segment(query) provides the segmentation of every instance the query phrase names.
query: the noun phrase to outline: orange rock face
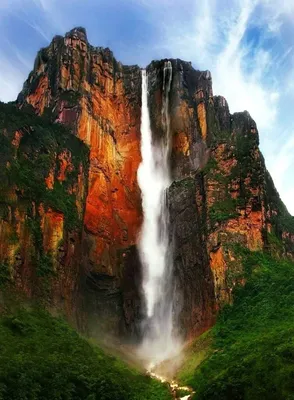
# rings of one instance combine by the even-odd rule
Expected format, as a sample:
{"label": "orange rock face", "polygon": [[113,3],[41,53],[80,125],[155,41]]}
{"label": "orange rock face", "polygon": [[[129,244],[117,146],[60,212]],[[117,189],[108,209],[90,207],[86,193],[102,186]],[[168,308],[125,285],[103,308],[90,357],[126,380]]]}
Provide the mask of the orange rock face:
{"label": "orange rock face", "polygon": [[[219,214],[219,223],[212,222],[212,229],[208,236],[208,246],[210,265],[214,278],[215,295],[218,307],[226,303],[231,300],[230,293],[234,285],[242,280],[242,278],[237,278],[236,267],[234,261],[231,256],[230,246],[235,243],[243,245],[253,251],[262,250],[264,245],[264,240],[262,232],[265,227],[265,210],[264,201],[260,200],[260,207],[254,208],[254,199],[262,199],[262,190],[261,186],[251,187],[251,179],[249,175],[245,177],[243,182],[234,176],[234,171],[239,168],[237,159],[232,149],[228,149],[227,144],[222,143],[215,147],[212,156],[215,161],[215,165],[206,177],[206,202],[209,213],[216,212],[216,220]],[[247,198],[243,200],[241,188],[246,187]]]}
{"label": "orange rock face", "polygon": [[188,139],[185,133],[184,132],[180,132],[174,137],[173,146],[174,151],[178,152],[182,152],[183,154],[188,156],[189,154],[189,148],[190,148]]}
{"label": "orange rock face", "polygon": [[197,109],[197,111],[200,127],[202,139],[206,140],[207,134],[207,126],[206,111],[205,104],[206,103],[202,102],[198,104]]}
{"label": "orange rock face", "polygon": [[17,148],[19,147],[20,141],[23,135],[21,131],[16,131],[13,139],[12,142],[11,142],[14,147]]}
{"label": "orange rock face", "polygon": [[[90,163],[88,197],[86,205],[85,222],[86,231],[99,237],[97,245],[93,250],[91,260],[98,263],[105,251],[110,256],[107,267],[110,274],[115,260],[112,259],[112,249],[128,246],[135,243],[141,219],[140,204],[140,195],[137,183],[136,171],[140,162],[139,121],[133,118],[125,106],[115,99],[111,102],[111,94],[109,99],[104,99],[99,95],[93,94],[93,112],[96,118],[89,114],[85,103],[82,104],[81,116],[79,120],[78,134],[85,141],[90,144]],[[117,83],[116,88],[119,97],[123,98],[122,85]],[[108,88],[114,82],[105,82]],[[114,88],[110,87],[110,94]]]}
{"label": "orange rock face", "polygon": [[46,186],[49,190],[52,190],[54,186],[54,171],[52,168],[49,172],[48,177],[45,178],[45,182]]}
{"label": "orange rock face", "polygon": [[39,211],[41,218],[41,227],[43,234],[43,243],[44,251],[53,255],[55,259],[57,254],[59,246],[63,239],[64,229],[64,217],[62,213],[59,213],[49,209],[46,212],[43,207],[44,206],[40,206]]}
{"label": "orange rock face", "polygon": [[227,264],[224,258],[223,251],[222,247],[220,247],[215,251],[211,251],[209,255],[210,257],[210,261],[211,269],[213,273],[214,281],[215,295],[218,305],[228,302],[229,298],[226,280]]}
{"label": "orange rock face", "polygon": [[[76,130],[76,135],[90,147],[90,161],[88,191],[84,221],[86,236],[90,235],[88,256],[91,264],[111,275],[116,275],[116,249],[127,247],[135,243],[142,219],[140,195],[136,173],[141,159],[140,152],[140,94],[138,90],[133,90],[127,79],[135,79],[140,89],[140,68],[132,68],[126,73],[121,64],[116,62],[109,50],[91,49],[84,35],[80,32],[72,32],[67,37],[54,40],[47,51],[50,56],[56,48],[63,49],[60,53],[60,68],[58,72],[58,80],[59,90],[68,96],[56,96],[52,87],[46,64],[41,59],[36,72],[43,71],[36,89],[26,95],[26,101],[35,107],[40,115],[55,102],[56,121],[71,125]],[[57,179],[62,182],[65,178],[65,171],[70,172],[71,161],[66,151],[59,156],[60,164],[60,172]],[[48,188],[53,187],[53,177],[49,175],[46,182]]]}
{"label": "orange rock face", "polygon": [[48,76],[44,75],[40,78],[40,79],[37,87],[34,93],[33,93],[26,99],[28,103],[28,104],[32,105],[39,115],[42,115],[46,106],[47,106],[49,101],[48,94],[48,88],[49,84],[48,80]]}
{"label": "orange rock face", "polygon": [[71,173],[72,172],[74,168],[71,161],[71,154],[68,150],[64,150],[61,154],[58,155],[59,164],[59,173],[57,177],[57,179],[61,182],[65,181],[66,177],[66,175]]}
{"label": "orange rock face", "polygon": [[[20,107],[32,105],[38,114],[50,115],[53,121],[62,123],[89,147],[89,165],[76,159],[74,147],[70,153],[66,147],[55,154],[55,164],[44,178],[47,189],[46,195],[63,190],[72,196],[66,203],[60,198],[56,208],[37,205],[32,212],[41,219],[42,241],[45,253],[54,255],[56,271],[61,274],[54,282],[54,305],[64,302],[69,314],[77,292],[80,297],[79,301],[94,320],[94,331],[104,312],[109,326],[115,318],[117,325],[121,324],[123,311],[125,320],[132,330],[140,317],[140,280],[139,261],[135,246],[142,221],[141,199],[137,181],[137,172],[140,161],[141,72],[139,67],[126,67],[116,61],[109,49],[95,48],[89,45],[84,29],[78,28],[61,37],[55,37],[50,46],[39,53],[35,66],[19,98]],[[231,292],[235,284],[244,283],[242,263],[234,251],[234,245],[241,245],[253,251],[264,249],[269,243],[268,233],[276,236],[289,245],[284,252],[291,253],[294,240],[294,235],[283,226],[287,215],[267,173],[258,145],[258,133],[255,123],[247,112],[230,114],[226,100],[221,96],[213,96],[210,72],[195,71],[189,63],[172,59],[172,77],[169,99],[171,158],[171,174],[175,181],[169,191],[170,218],[175,241],[174,252],[174,270],[183,306],[179,317],[186,336],[191,338],[207,329],[214,323],[217,310],[232,299]],[[166,132],[162,116],[164,64],[163,60],[153,62],[147,67],[149,87],[149,105],[153,139],[160,140]],[[83,227],[68,228],[70,212],[66,207],[74,199],[79,216],[83,219]],[[27,244],[32,239],[23,222],[16,222],[15,231]],[[18,256],[16,247],[0,244],[0,255],[4,252],[12,259]],[[25,220],[21,209],[13,210],[9,207],[10,219]],[[0,233],[0,238],[9,236],[9,227],[2,223]],[[16,133],[13,142],[15,149],[20,145],[21,135]],[[11,202],[15,201],[16,194],[12,193]]]}

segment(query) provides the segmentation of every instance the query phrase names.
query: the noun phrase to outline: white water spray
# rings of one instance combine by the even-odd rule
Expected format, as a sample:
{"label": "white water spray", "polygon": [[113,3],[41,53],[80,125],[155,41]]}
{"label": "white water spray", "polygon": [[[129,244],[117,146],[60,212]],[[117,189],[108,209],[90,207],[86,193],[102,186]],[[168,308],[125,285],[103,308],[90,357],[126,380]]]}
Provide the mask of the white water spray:
{"label": "white water spray", "polygon": [[143,290],[146,306],[147,315],[143,325],[144,337],[140,352],[151,363],[155,365],[177,353],[179,346],[173,334],[173,296],[172,273],[172,249],[170,245],[168,227],[168,213],[166,191],[171,182],[170,178],[168,162],[170,151],[170,129],[169,106],[169,95],[172,77],[172,67],[171,62],[167,61],[164,67],[163,95],[162,104],[162,122],[164,129],[164,136],[154,142],[150,125],[150,118],[148,106],[148,79],[146,71],[142,70],[141,147],[142,160],[138,172],[138,180],[142,195],[142,201],[144,218],[139,247],[140,256],[143,268]]}

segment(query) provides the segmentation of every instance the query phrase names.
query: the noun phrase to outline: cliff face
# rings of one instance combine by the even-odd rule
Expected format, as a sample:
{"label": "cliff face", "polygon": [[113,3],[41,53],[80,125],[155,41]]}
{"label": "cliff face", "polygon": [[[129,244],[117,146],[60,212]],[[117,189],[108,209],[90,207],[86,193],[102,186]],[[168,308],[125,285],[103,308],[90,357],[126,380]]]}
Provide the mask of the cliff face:
{"label": "cliff face", "polygon": [[36,60],[34,70],[30,75],[18,100],[21,105],[30,104],[39,115],[49,115],[52,120],[68,125],[73,129],[75,135],[90,147],[89,185],[84,223],[86,231],[89,235],[87,256],[94,272],[110,275],[116,275],[116,251],[118,247],[127,247],[135,242],[141,219],[140,196],[136,179],[136,173],[140,160],[140,69],[136,67],[125,67],[116,61],[109,49],[95,48],[89,45],[83,28],[71,31],[64,37],[55,37],[49,47],[40,51]]}
{"label": "cliff face", "polygon": [[[45,284],[50,305],[67,310],[68,315],[83,329],[90,330],[92,334],[102,329],[138,336],[140,317],[140,265],[136,248],[142,217],[140,193],[137,182],[137,171],[140,159],[141,72],[138,66],[124,66],[116,61],[109,49],[95,48],[89,44],[84,30],[78,27],[62,37],[55,37],[49,47],[38,52],[34,68],[18,98],[17,104],[22,111],[13,110],[23,121],[7,118],[4,104],[1,119],[1,157],[4,188],[1,199],[1,232],[0,257],[5,280],[24,290],[29,296]],[[231,300],[231,290],[237,282],[243,282],[244,275],[234,249],[237,244],[256,250],[266,249],[279,254],[294,254],[294,223],[277,194],[258,147],[258,132],[255,123],[247,112],[230,114],[225,98],[213,96],[210,72],[195,71],[189,63],[171,59],[173,75],[169,97],[171,136],[171,169],[174,181],[168,192],[171,232],[174,242],[174,264],[178,301],[181,306],[180,325],[187,338],[203,331],[213,324],[218,308]],[[163,133],[162,112],[164,61],[155,61],[148,66],[149,104],[154,141]],[[48,120],[66,125],[64,129],[58,124],[51,125]],[[30,110],[43,118],[31,116]],[[48,270],[51,274],[48,290]],[[43,271],[39,277],[37,268]]]}
{"label": "cliff face", "polygon": [[46,305],[63,311],[72,322],[77,323],[76,314],[77,305],[76,289],[80,268],[79,262],[81,251],[82,232],[88,175],[88,148],[65,128],[60,125],[53,125],[46,120],[20,111],[12,104],[0,104],[0,129],[1,151],[0,164],[1,168],[0,227],[0,285],[2,290],[9,288],[16,294],[24,293],[30,297],[36,297]]}
{"label": "cliff face", "polygon": [[[38,115],[47,115],[53,120],[68,125],[76,136],[89,146],[90,156],[88,191],[85,208],[82,261],[84,272],[82,279],[84,308],[88,314],[93,316],[93,328],[97,325],[97,321],[105,320],[107,330],[125,314],[126,320],[130,318],[127,314],[133,309],[139,307],[128,303],[137,301],[137,293],[133,296],[127,293],[137,291],[130,282],[125,282],[124,299],[122,301],[121,284],[125,281],[123,267],[136,241],[142,217],[140,193],[138,188],[136,174],[141,159],[140,150],[140,129],[141,75],[139,67],[127,67],[116,61],[109,49],[95,48],[89,44],[85,32],[82,28],[71,30],[65,37],[55,37],[49,47],[40,51],[36,59],[34,70],[30,75],[18,100],[21,108],[31,104]],[[129,273],[126,266],[125,275]]]}
{"label": "cliff face", "polygon": [[[226,100],[219,96],[213,96],[210,71],[195,71],[189,63],[178,60],[172,60],[173,76],[170,98],[171,142],[172,146],[171,167],[174,181],[169,190],[171,230],[174,240],[174,258],[175,278],[182,309],[180,316],[180,324],[186,336],[192,337],[200,333],[213,324],[217,311],[222,305],[231,301],[231,291],[236,284],[244,281],[245,272],[240,267],[241,263],[237,256],[236,246],[241,245],[253,250],[267,250],[283,255],[293,256],[294,244],[294,218],[290,216],[282,202],[266,169],[263,157],[258,147],[259,141],[257,128],[255,123],[247,112],[230,114]],[[164,61],[150,63],[148,68],[150,89],[150,106],[153,132],[156,139],[162,132],[161,114],[162,82],[164,74]]]}

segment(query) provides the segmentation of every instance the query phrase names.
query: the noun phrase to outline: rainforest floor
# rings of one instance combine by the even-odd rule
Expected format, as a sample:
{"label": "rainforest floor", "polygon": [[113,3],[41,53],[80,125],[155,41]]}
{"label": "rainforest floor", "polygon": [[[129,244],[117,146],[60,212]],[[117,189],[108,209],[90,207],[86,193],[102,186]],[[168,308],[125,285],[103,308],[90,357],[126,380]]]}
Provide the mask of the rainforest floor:
{"label": "rainforest floor", "polygon": [[23,308],[13,312],[2,315],[0,319],[0,399],[5,400],[56,400],[111,400],[167,400],[171,399],[169,386],[151,378],[128,366],[116,357],[108,355],[100,348],[82,337],[62,319],[53,317],[46,311],[36,308]]}
{"label": "rainforest floor", "polygon": [[[233,303],[224,307],[214,327],[185,348],[182,365],[173,376],[179,385],[191,387],[195,391],[193,399],[201,400],[294,400],[294,263],[288,260],[274,257],[266,253],[239,249],[246,274],[246,285],[236,285],[233,294]],[[166,400],[171,399],[169,384],[157,381],[112,355],[107,354],[102,348],[80,335],[61,318],[54,317],[39,307],[32,305],[4,310],[0,318],[0,400],[58,400]]]}
{"label": "rainforest floor", "polygon": [[264,252],[252,252],[240,248],[239,252],[242,257],[243,266],[247,276],[246,284],[237,286],[233,294],[233,304],[225,307],[220,314],[216,325],[209,331],[198,338],[185,349],[184,362],[175,377],[181,384],[190,386],[195,390],[194,400],[294,400],[294,263],[288,260],[274,257]]}

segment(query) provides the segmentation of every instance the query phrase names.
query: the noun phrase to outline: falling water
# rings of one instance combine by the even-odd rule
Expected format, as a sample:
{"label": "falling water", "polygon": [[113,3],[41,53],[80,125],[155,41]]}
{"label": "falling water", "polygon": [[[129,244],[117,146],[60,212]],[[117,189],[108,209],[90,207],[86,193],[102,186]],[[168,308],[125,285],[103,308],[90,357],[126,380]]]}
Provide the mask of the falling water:
{"label": "falling water", "polygon": [[172,250],[169,239],[168,224],[168,212],[166,191],[171,182],[170,178],[168,162],[170,151],[170,129],[169,106],[169,95],[172,77],[172,66],[170,62],[166,62],[164,68],[162,111],[162,122],[164,129],[163,138],[153,141],[150,123],[150,116],[148,106],[148,77],[146,71],[142,70],[141,147],[142,160],[138,173],[138,181],[141,189],[144,218],[139,247],[140,256],[143,268],[143,291],[146,307],[146,316],[143,326],[144,339],[140,351],[143,357],[147,357],[149,363],[157,364],[173,355],[177,350],[177,346],[173,331],[173,320],[172,315],[173,311],[172,258]]}

